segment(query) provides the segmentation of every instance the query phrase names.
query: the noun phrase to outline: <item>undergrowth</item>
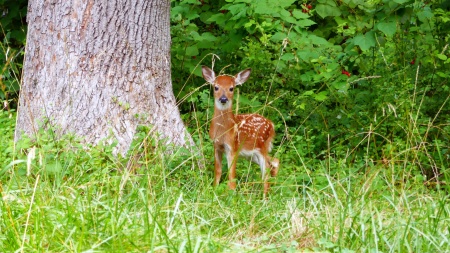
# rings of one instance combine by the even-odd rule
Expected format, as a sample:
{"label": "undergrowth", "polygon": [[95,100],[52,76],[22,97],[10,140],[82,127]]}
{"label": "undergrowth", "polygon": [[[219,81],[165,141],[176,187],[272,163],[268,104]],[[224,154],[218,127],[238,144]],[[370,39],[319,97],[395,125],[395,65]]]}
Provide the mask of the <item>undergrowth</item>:
{"label": "undergrowth", "polygon": [[[309,251],[332,252],[445,252],[450,250],[450,210],[447,186],[441,184],[430,186],[412,173],[417,149],[392,151],[391,156],[398,159],[379,163],[369,159],[371,150],[368,134],[360,139],[367,148],[367,157],[349,160],[345,153],[336,153],[330,148],[326,159],[307,161],[302,165],[293,162],[296,157],[282,156],[282,167],[277,178],[271,179],[272,187],[268,200],[262,199],[262,188],[257,167],[241,160],[238,165],[238,187],[236,191],[229,191],[224,182],[216,188],[212,187],[212,146],[208,141],[201,146],[202,156],[193,156],[183,150],[170,154],[143,129],[127,157],[113,156],[113,146],[96,145],[88,147],[74,137],[68,136],[59,140],[54,140],[50,131],[42,131],[35,140],[25,139],[12,146],[14,118],[3,112],[0,119],[7,124],[1,128],[3,132],[2,144],[9,145],[7,159],[1,160],[0,247],[3,252],[62,252],[66,251],[87,252],[101,251],[130,252],[154,251],[159,252],[236,252],[250,251],[287,252]],[[204,167],[197,167],[200,161]]]}

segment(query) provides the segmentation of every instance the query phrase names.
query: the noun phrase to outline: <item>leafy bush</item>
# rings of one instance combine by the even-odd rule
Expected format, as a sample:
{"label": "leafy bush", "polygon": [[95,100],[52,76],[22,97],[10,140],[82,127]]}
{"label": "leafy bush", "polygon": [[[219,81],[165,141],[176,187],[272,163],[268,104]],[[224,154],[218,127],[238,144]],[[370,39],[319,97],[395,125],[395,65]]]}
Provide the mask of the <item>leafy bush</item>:
{"label": "leafy bush", "polygon": [[7,0],[0,0],[0,16],[1,14],[0,24],[0,101],[5,101],[4,107],[9,108],[11,102],[14,108],[16,106],[19,88],[19,83],[21,79],[22,64],[26,37],[26,22],[27,0],[17,0],[13,1]]}
{"label": "leafy bush", "polygon": [[[183,113],[189,113],[202,122],[208,121],[212,104],[204,91],[195,92],[204,80],[193,76],[200,76],[198,65],[215,63],[217,69],[230,64],[225,73],[234,73],[246,67],[252,67],[253,71],[250,81],[242,86],[239,104],[239,110],[264,113],[276,123],[279,143],[288,145],[279,149],[286,159],[294,159],[298,162],[300,157],[320,160],[330,155],[329,150],[353,160],[362,158],[379,163],[404,159],[389,155],[393,148],[400,152],[414,150],[413,171],[433,178],[439,174],[434,168],[448,169],[450,158],[447,145],[437,146],[448,142],[448,101],[450,90],[448,81],[449,55],[449,12],[445,2],[408,1],[402,0],[386,1],[331,0],[303,1],[286,0],[282,1],[261,0],[193,1],[172,1],[172,55],[174,90],[180,100],[188,96],[188,102],[181,107]],[[220,62],[210,57],[211,53],[220,56]],[[441,144],[436,144],[436,140],[442,140]],[[184,117],[190,122],[189,116]]]}

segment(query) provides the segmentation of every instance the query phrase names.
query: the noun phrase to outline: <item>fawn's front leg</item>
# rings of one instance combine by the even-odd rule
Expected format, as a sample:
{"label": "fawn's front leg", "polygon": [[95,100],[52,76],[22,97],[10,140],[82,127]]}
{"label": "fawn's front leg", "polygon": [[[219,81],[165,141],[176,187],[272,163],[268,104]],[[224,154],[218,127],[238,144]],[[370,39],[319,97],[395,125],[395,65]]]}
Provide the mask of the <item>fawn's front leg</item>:
{"label": "fawn's front leg", "polygon": [[229,175],[229,180],[228,185],[230,189],[234,190],[236,187],[236,164],[237,160],[236,158],[237,152],[235,151],[231,148],[227,146],[226,147],[226,152],[227,164],[229,168],[228,177]]}
{"label": "fawn's front leg", "polygon": [[214,145],[214,151],[215,157],[214,155],[215,165],[215,171],[214,186],[217,186],[220,182],[221,177],[222,173],[222,165],[223,151],[224,153],[223,147],[222,147],[218,145]]}

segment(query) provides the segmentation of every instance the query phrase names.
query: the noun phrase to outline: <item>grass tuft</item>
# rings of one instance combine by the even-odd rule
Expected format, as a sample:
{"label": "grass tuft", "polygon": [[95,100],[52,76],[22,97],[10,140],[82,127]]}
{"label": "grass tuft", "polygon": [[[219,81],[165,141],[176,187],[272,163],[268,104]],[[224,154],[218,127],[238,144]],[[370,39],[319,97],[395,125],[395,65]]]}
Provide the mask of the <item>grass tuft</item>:
{"label": "grass tuft", "polygon": [[[317,168],[304,178],[304,173],[281,170],[278,177],[272,180],[273,186],[268,200],[262,199],[262,190],[256,167],[246,162],[239,162],[240,172],[237,192],[229,191],[225,184],[212,188],[212,172],[209,165],[200,170],[195,157],[178,153],[170,154],[158,149],[130,156],[135,164],[133,172],[126,169],[131,159],[112,156],[112,148],[103,146],[91,147],[88,153],[75,138],[68,137],[55,143],[44,131],[38,141],[25,140],[18,145],[11,158],[2,161],[0,212],[0,247],[5,252],[69,251],[84,252],[97,252],[101,251],[130,252],[154,251],[159,252],[241,252],[245,251],[292,252],[304,251],[341,252],[445,252],[450,250],[450,211],[448,194],[442,190],[430,189],[425,184],[401,182],[397,171],[404,170],[404,163],[372,164],[361,170],[355,170],[356,163],[347,162],[338,157],[314,164]],[[203,156],[208,160],[210,148],[206,143]],[[12,143],[12,127],[9,131],[7,143]],[[2,120],[9,117],[7,113],[2,113]],[[34,148],[35,155],[29,155]]]}

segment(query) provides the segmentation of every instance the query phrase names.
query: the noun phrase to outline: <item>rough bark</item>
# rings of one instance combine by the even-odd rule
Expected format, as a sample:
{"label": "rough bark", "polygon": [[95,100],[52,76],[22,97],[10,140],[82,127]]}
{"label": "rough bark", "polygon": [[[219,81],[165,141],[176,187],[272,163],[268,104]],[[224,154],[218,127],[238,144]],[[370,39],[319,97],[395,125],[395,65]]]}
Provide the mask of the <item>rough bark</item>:
{"label": "rough bark", "polygon": [[170,69],[170,0],[158,0],[30,0],[27,15],[28,29],[23,78],[20,97],[16,133],[16,141],[23,133],[34,135],[39,127],[53,127],[58,134],[73,133],[79,136],[83,136],[88,143],[95,143],[108,137],[118,140],[118,151],[124,153],[129,147],[138,124],[152,125],[160,135],[176,145],[184,145],[190,138],[181,120],[172,89]]}

